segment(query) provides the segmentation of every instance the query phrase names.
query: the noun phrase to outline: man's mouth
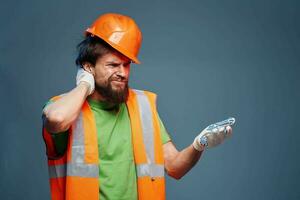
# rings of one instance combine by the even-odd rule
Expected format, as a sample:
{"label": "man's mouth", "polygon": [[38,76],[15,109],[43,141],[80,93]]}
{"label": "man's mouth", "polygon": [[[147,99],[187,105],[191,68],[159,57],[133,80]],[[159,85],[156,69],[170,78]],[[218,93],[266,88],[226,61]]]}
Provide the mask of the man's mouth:
{"label": "man's mouth", "polygon": [[125,80],[112,80],[110,81],[123,82],[128,82]]}
{"label": "man's mouth", "polygon": [[127,83],[127,81],[114,80],[110,81],[116,85],[126,85]]}

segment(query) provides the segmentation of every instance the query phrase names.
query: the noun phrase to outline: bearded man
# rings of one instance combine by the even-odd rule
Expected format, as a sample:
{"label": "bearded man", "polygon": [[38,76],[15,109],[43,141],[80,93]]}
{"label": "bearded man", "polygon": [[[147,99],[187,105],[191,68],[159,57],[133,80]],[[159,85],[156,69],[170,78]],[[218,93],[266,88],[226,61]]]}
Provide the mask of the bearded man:
{"label": "bearded man", "polygon": [[164,172],[176,179],[180,179],[196,164],[205,148],[216,146],[232,133],[231,125],[234,121],[212,125],[203,130],[190,145],[181,151],[177,150],[163,124],[156,109],[156,96],[153,92],[131,89],[128,85],[131,63],[140,63],[137,57],[142,39],[141,31],[133,19],[127,16],[113,13],[107,13],[99,17],[85,32],[85,38],[78,46],[78,55],[76,62],[78,69],[76,80],[76,87],[67,93],[51,98],[43,108],[43,134],[47,152],[50,181],[51,197],[56,200],[70,199],[77,200],[119,199],[128,200],[156,200],[165,199],[165,183]]}

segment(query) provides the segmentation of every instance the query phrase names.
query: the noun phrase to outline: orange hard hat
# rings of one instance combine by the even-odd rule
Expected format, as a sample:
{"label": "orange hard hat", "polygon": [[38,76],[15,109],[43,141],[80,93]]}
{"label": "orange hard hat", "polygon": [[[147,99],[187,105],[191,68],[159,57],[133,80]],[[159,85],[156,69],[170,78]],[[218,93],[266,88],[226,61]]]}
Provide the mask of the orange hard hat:
{"label": "orange hard hat", "polygon": [[98,17],[90,27],[85,31],[86,35],[91,34],[97,36],[102,39],[119,52],[129,58],[135,63],[140,64],[140,62],[137,57],[141,44],[142,38],[142,34],[139,28],[133,19],[127,16],[119,14],[112,13],[108,13]]}

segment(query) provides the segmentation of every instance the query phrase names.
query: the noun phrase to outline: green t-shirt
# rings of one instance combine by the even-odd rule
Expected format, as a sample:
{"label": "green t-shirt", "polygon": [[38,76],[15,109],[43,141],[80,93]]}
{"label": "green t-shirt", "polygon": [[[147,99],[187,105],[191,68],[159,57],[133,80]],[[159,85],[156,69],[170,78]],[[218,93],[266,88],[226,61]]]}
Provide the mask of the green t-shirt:
{"label": "green t-shirt", "polygon": [[[99,172],[100,194],[100,199],[119,200],[133,200],[137,199],[137,190],[136,171],[134,161],[133,148],[131,140],[131,130],[129,114],[125,103],[113,107],[104,102],[100,102],[89,99],[88,102],[95,117],[98,137],[99,161]],[[59,133],[55,135],[54,140],[57,152],[63,154],[66,148],[67,140],[67,134]],[[161,120],[159,118],[162,144],[164,144],[171,140]]]}

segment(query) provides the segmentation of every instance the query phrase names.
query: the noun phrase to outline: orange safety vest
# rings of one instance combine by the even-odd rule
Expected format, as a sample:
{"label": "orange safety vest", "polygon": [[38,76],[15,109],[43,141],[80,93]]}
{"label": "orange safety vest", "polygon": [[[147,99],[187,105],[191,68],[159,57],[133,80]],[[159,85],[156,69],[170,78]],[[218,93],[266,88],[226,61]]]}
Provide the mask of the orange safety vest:
{"label": "orange safety vest", "polygon": [[[51,135],[44,127],[43,130],[43,136],[47,147],[48,163],[50,180],[50,184],[52,200],[99,200],[99,193],[100,189],[99,182],[99,163],[97,139],[97,132],[95,118],[86,100],[78,117],[72,125],[70,130],[67,149],[65,154],[60,158],[53,158],[52,155],[55,155],[55,150]],[[156,96],[154,93],[138,90],[134,90],[130,89],[128,99],[126,103],[128,110],[130,119],[134,158],[137,175],[137,188],[139,200],[165,200],[164,160],[160,132],[160,128],[156,106]],[[60,96],[52,98],[55,100]]]}

